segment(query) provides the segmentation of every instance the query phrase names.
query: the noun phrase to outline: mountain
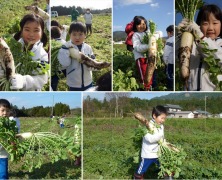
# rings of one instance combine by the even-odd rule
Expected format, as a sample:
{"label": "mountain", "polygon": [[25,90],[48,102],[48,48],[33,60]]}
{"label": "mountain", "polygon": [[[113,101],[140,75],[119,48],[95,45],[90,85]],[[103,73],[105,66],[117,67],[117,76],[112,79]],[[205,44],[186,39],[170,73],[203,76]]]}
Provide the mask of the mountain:
{"label": "mountain", "polygon": [[196,99],[204,99],[206,94],[207,98],[211,98],[212,97],[217,98],[218,96],[222,98],[222,93],[217,93],[211,92],[213,93],[196,92],[192,92],[192,93],[187,92],[185,93],[170,93],[170,94],[158,97],[151,98],[154,99],[160,99],[165,100],[163,99],[176,100],[187,100],[195,98]]}
{"label": "mountain", "polygon": [[116,41],[125,41],[125,40],[127,36],[128,35],[124,32],[126,31],[114,31],[113,34],[113,40]]}

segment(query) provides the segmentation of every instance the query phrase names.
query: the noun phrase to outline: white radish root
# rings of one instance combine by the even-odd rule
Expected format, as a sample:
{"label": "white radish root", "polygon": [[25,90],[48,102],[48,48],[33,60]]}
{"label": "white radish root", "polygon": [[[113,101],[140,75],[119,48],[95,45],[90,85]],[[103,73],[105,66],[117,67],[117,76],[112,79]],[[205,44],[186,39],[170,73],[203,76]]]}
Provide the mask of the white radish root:
{"label": "white radish root", "polygon": [[35,6],[27,6],[23,7],[27,10],[30,10],[42,17],[43,19],[48,20],[50,16],[50,15],[41,9]]}

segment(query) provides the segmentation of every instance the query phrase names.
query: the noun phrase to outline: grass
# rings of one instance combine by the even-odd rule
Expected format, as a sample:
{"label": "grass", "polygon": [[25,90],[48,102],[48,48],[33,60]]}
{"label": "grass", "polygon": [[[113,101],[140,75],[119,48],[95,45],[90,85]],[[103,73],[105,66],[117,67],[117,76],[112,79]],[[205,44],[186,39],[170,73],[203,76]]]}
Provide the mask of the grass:
{"label": "grass", "polygon": [[[81,165],[77,166],[71,165],[71,161],[67,160],[60,160],[52,164],[49,160],[47,155],[44,155],[43,159],[44,159],[43,163],[40,169],[36,169],[32,172],[28,172],[27,170],[21,170],[21,163],[16,164],[9,161],[9,175],[10,179],[81,179]],[[62,130],[56,120],[49,123],[47,118],[41,118],[43,119],[37,118],[36,119],[30,118],[20,118],[21,128],[21,133],[24,132],[50,132],[57,133],[61,136],[65,131],[70,132],[74,132],[75,120],[74,118],[69,118],[67,122],[67,124]]]}
{"label": "grass", "polygon": [[[133,141],[130,137],[134,134],[134,129],[139,126],[139,122],[133,118],[115,119],[99,119],[96,118],[92,119],[84,119],[83,130],[84,134],[83,135],[83,152],[84,156],[83,179],[131,179],[135,170],[138,168],[139,164],[134,161],[136,151],[133,145]],[[221,180],[222,174],[218,175],[220,170],[222,169],[222,153],[221,149],[222,143],[221,135],[222,129],[222,123],[221,119],[207,119],[205,124],[205,119],[167,119],[164,125],[165,130],[164,133],[166,140],[171,143],[181,145],[185,150],[187,156],[181,167],[182,171],[179,179],[192,179],[201,172],[208,172],[214,169],[218,172],[217,176],[201,176],[200,179],[213,177]],[[145,179],[157,179],[158,170],[159,169],[152,165],[144,175]],[[191,163],[193,167],[193,171],[188,168]]]}
{"label": "grass", "polygon": [[[92,27],[92,35],[87,35],[85,40],[84,42],[88,44],[92,47],[92,49],[97,61],[106,61],[111,62],[112,56],[112,39],[111,32],[112,22],[111,18],[112,18],[111,14],[105,13],[103,14],[93,14]],[[56,20],[60,22],[60,24],[70,26],[71,22],[71,17],[64,16],[64,17],[60,16],[56,18],[54,17],[50,20]],[[103,74],[112,69],[110,68],[105,68],[107,69],[103,69],[100,71],[93,71],[93,85],[95,85],[97,79]],[[63,77],[59,82],[58,87],[58,91],[66,91],[69,89],[66,85],[66,79]],[[78,20],[85,22],[83,17],[79,17]]]}

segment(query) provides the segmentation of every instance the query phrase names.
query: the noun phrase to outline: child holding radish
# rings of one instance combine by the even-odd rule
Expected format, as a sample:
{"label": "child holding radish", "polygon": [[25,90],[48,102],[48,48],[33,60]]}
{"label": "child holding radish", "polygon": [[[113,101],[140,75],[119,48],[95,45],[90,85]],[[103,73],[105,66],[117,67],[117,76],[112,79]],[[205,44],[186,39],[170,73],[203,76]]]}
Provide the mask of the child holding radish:
{"label": "child holding radish", "polygon": [[163,55],[163,59],[166,67],[166,74],[169,80],[170,88],[173,88],[173,82],[174,66],[174,27],[173,25],[169,25],[171,26],[167,27],[166,31],[167,31],[168,38],[166,42]]}
{"label": "child holding radish", "polygon": [[[157,105],[157,106],[153,108],[152,115],[152,120],[149,121],[153,124],[154,129],[154,133],[153,135],[149,133],[146,134],[143,139],[141,153],[141,162],[138,169],[135,171],[134,176],[134,180],[137,179],[143,179],[143,175],[151,164],[155,163],[159,166],[158,156],[157,153],[159,145],[158,143],[160,140],[164,141],[164,128],[163,124],[165,121],[167,115],[167,111],[166,108],[160,105]],[[160,127],[159,128],[155,127],[155,123],[156,124]],[[169,177],[167,174],[165,177]]]}
{"label": "child holding radish", "polygon": [[86,26],[83,22],[79,21],[76,21],[72,22],[69,29],[70,41],[66,42],[59,51],[58,55],[58,59],[59,61],[62,66],[66,67],[66,74],[67,76],[66,81],[70,91],[84,91],[93,86],[92,83],[92,70],[98,70],[95,68],[86,66],[85,64],[79,62],[78,59],[73,59],[75,58],[70,57],[70,53],[69,48],[76,49],[84,54],[85,54],[90,57],[91,55],[91,59],[95,59],[91,46],[85,43],[84,42],[86,35]]}
{"label": "child holding radish", "polygon": [[[23,50],[25,51],[29,50],[36,55],[32,56],[31,55],[32,61],[40,61],[40,64],[44,67],[45,67],[45,63],[48,63],[48,56],[44,49],[43,50],[43,46],[45,46],[47,42],[47,36],[45,32],[44,31],[44,22],[42,18],[40,16],[33,13],[32,13],[25,15],[20,22],[20,26],[21,30],[14,35],[14,38],[23,45]],[[11,78],[10,81],[11,81],[11,85],[10,89],[20,89],[24,91],[33,91],[42,89],[42,88],[48,81],[48,77],[47,73],[38,76],[36,72],[31,72],[36,75],[33,76],[29,75],[14,74]],[[25,68],[24,66],[24,72],[25,70],[26,66]],[[27,47],[28,45],[28,49],[26,49]]]}
{"label": "child holding radish", "polygon": [[141,78],[140,81],[144,86],[145,87],[147,87],[147,89],[150,89],[151,84],[152,86],[152,82],[153,76],[150,81],[148,84],[145,84],[145,76],[147,65],[147,57],[146,59],[143,55],[144,52],[148,51],[149,47],[147,44],[142,44],[141,40],[142,40],[144,34],[146,34],[148,29],[147,25],[147,21],[144,17],[140,16],[136,16],[134,19],[133,28],[134,33],[132,39],[133,46],[134,50],[133,49],[134,57],[135,59],[137,64],[137,68]]}
{"label": "child holding radish", "polygon": [[[216,64],[222,67],[222,41],[221,37],[222,33],[221,34],[222,24],[222,12],[218,6],[211,4],[213,5],[206,5],[201,8],[196,19],[196,23],[189,20],[189,19],[185,18],[179,23],[178,28],[178,33],[182,33],[180,29],[184,29],[185,32],[189,32],[194,34],[194,42],[192,39],[191,43],[192,52],[188,68],[189,71],[187,79],[187,84],[185,90],[194,91],[212,91],[216,90],[217,84],[218,82],[222,81],[222,75],[217,75],[213,81],[209,72],[204,72],[212,67],[207,63],[204,58],[208,55],[202,50],[203,46],[200,42],[201,39],[208,44],[207,48],[210,50],[216,49],[218,52],[212,52],[212,59],[210,62],[214,61],[214,59],[219,59]],[[182,40],[181,41],[181,47],[183,47]],[[180,57],[180,52],[179,55]],[[212,70],[214,69],[209,69]],[[187,39],[188,42],[188,38]]]}
{"label": "child holding radish", "polygon": [[[9,179],[8,168],[8,159],[9,155],[7,151],[3,148],[1,144],[0,145],[0,179]],[[0,99],[0,117],[5,117],[9,118],[10,107],[10,103],[5,99]]]}

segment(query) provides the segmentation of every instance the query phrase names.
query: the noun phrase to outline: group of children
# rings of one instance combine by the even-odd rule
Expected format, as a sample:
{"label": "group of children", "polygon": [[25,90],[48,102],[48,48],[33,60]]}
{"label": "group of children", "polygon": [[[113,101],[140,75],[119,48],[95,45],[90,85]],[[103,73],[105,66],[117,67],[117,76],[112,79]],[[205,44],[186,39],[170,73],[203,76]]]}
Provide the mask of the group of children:
{"label": "group of children", "polygon": [[[200,10],[197,17],[196,23],[190,23],[184,18],[178,26],[178,27],[182,27],[190,32],[194,32],[209,45],[209,49],[216,49],[219,50],[215,53],[213,53],[214,59],[221,59],[218,63],[221,67],[222,63],[222,46],[221,33],[222,13],[219,7],[215,5],[204,5]],[[147,33],[147,21],[144,17],[140,16],[135,16],[132,22],[128,24],[125,29],[127,36],[125,43],[127,44],[127,50],[133,51],[135,59],[137,64],[138,72],[140,76],[140,82],[149,89],[153,82],[153,80],[150,81],[149,84],[144,84],[144,80],[147,64],[147,59],[142,54],[148,50],[149,46],[141,42],[144,34]],[[209,73],[203,73],[208,69],[208,65],[207,65],[202,61],[197,49],[201,49],[202,45],[195,38],[196,44],[194,41],[190,63],[190,73],[188,81],[189,90],[194,91],[213,91],[216,89],[216,85],[211,82]],[[166,66],[166,73],[169,80],[168,84],[170,88],[173,88],[174,80],[174,27],[175,26],[171,25],[166,28],[168,38],[165,45],[163,56],[163,60]],[[222,75],[218,75],[218,80],[221,81],[222,79]],[[180,47],[176,45],[176,58],[177,56],[177,51]],[[201,51],[203,57],[205,57],[204,51]],[[153,78],[156,76],[153,74]]]}

